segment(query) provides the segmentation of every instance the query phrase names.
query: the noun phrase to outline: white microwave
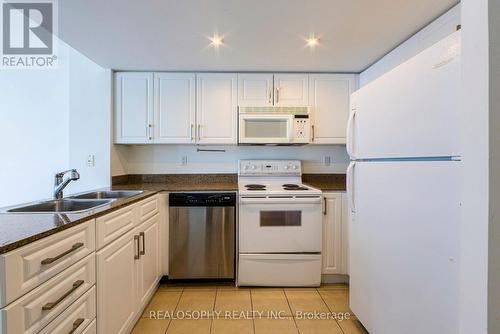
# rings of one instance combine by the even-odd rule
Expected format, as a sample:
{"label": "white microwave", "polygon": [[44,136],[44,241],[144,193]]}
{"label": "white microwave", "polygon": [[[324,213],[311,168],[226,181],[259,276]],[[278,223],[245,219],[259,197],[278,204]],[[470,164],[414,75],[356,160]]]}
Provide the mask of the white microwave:
{"label": "white microwave", "polygon": [[310,130],[309,107],[239,107],[239,120],[238,143],[244,145],[302,145],[310,143]]}

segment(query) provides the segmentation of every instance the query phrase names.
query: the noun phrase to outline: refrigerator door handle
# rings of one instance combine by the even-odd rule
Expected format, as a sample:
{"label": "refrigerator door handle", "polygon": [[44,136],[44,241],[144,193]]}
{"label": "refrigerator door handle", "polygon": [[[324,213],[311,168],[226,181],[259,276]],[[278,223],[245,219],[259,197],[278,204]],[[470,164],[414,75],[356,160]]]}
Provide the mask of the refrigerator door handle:
{"label": "refrigerator door handle", "polygon": [[352,213],[355,213],[356,209],[355,210],[354,195],[354,170],[356,162],[355,161],[351,161],[348,167],[346,172],[347,176],[347,188],[347,192],[348,204]]}
{"label": "refrigerator door handle", "polygon": [[347,139],[346,144],[346,148],[348,155],[352,158],[354,158],[353,145],[353,139],[354,131],[353,133],[354,125],[354,120],[357,109],[353,106],[349,115],[349,117],[347,125],[347,135],[346,133]]}

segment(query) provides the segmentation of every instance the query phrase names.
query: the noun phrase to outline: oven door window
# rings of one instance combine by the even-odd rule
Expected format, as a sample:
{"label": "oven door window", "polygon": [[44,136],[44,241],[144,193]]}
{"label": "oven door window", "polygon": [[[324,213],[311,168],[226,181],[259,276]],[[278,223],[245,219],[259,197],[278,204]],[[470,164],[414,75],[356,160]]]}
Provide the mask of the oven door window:
{"label": "oven door window", "polygon": [[282,227],[295,226],[302,226],[302,218],[301,211],[260,211],[260,227],[267,227],[278,226]]}
{"label": "oven door window", "polygon": [[288,139],[289,133],[289,120],[285,118],[261,119],[256,118],[254,119],[245,119],[244,124],[245,138],[251,138],[264,139],[271,138],[282,139],[284,140]]}

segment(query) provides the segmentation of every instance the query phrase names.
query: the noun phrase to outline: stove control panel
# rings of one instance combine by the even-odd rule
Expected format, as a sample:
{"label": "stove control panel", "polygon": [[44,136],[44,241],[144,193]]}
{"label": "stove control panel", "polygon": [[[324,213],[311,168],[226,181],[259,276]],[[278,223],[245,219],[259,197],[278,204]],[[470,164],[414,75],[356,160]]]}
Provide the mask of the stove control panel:
{"label": "stove control panel", "polygon": [[278,176],[282,175],[299,176],[301,175],[301,160],[239,160],[239,175],[274,175]]}

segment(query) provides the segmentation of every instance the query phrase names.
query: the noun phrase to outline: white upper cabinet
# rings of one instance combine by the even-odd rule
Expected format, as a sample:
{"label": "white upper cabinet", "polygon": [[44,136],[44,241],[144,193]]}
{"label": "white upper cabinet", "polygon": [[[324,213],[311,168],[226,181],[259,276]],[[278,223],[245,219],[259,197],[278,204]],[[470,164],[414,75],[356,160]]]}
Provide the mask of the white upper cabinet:
{"label": "white upper cabinet", "polygon": [[311,139],[313,144],[346,144],[346,129],[349,113],[350,99],[350,95],[355,89],[356,80],[355,75],[347,74],[310,74],[309,79],[310,94],[309,95],[312,117],[312,124]]}
{"label": "white upper cabinet", "polygon": [[274,74],[274,106],[309,106],[309,74]]}
{"label": "white upper cabinet", "polygon": [[261,73],[242,73],[238,75],[238,106],[273,106],[273,95],[274,91],[273,84],[273,74]]}
{"label": "white upper cabinet", "polygon": [[201,73],[197,75],[197,127],[196,132],[197,142],[201,144],[237,144],[237,75],[229,73]]}
{"label": "white upper cabinet", "polygon": [[156,143],[174,143],[183,144],[195,142],[194,129],[195,131],[196,100],[195,93],[196,75],[193,73],[154,73],[154,122],[153,126],[154,130],[154,137],[153,141]]}
{"label": "white upper cabinet", "polygon": [[121,72],[115,74],[115,142],[127,144],[144,143],[152,142],[153,104],[153,73],[129,72]]}

